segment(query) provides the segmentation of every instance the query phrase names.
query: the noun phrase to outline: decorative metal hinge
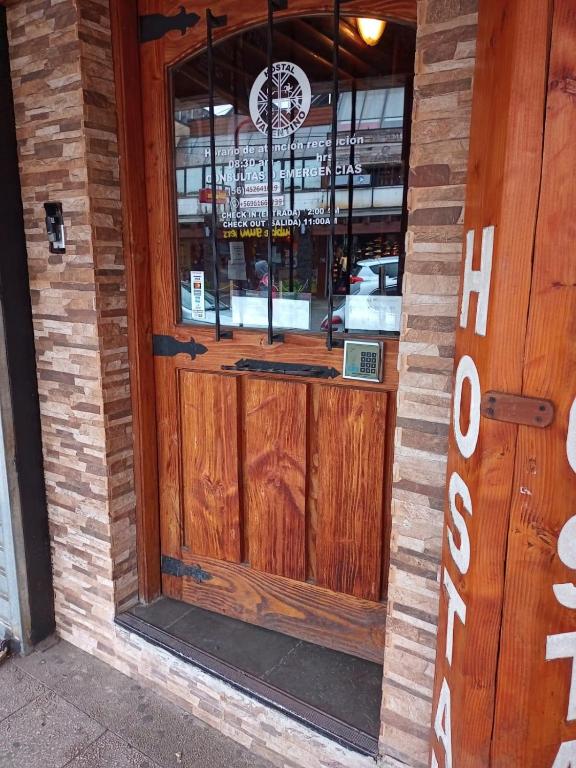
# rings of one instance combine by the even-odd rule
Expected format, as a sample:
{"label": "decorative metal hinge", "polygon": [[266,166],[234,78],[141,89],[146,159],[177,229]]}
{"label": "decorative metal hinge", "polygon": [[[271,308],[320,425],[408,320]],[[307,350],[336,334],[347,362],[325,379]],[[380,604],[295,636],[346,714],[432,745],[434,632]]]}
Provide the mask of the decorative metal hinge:
{"label": "decorative metal hinge", "polygon": [[542,428],[549,426],[554,418],[554,405],[550,401],[541,399],[493,391],[488,391],[481,399],[481,414],[485,417],[494,420]]}
{"label": "decorative metal hinge", "polygon": [[179,354],[188,354],[191,359],[195,359],[197,355],[201,355],[207,353],[207,349],[203,344],[196,343],[194,339],[187,341],[181,341],[169,335],[153,335],[153,352],[154,356],[165,357],[172,357]]}
{"label": "decorative metal hinge", "polygon": [[320,365],[315,365],[281,362],[273,362],[264,360],[250,359],[241,359],[231,366],[222,366],[222,370],[227,370],[270,373],[313,378],[335,378],[339,376],[340,372],[334,368]]}
{"label": "decorative metal hinge", "polygon": [[160,39],[168,32],[174,30],[179,30],[183,36],[187,30],[195,26],[200,21],[200,16],[193,12],[187,13],[184,6],[180,6],[180,10],[176,15],[170,16],[158,14],[141,15],[139,19],[140,23],[140,31],[139,38],[141,43],[148,42]]}
{"label": "decorative metal hinge", "polygon": [[212,579],[213,576],[202,568],[199,564],[193,565],[186,565],[179,559],[164,555],[161,556],[161,572],[164,574],[177,577],[187,577],[191,578],[197,583],[203,583]]}

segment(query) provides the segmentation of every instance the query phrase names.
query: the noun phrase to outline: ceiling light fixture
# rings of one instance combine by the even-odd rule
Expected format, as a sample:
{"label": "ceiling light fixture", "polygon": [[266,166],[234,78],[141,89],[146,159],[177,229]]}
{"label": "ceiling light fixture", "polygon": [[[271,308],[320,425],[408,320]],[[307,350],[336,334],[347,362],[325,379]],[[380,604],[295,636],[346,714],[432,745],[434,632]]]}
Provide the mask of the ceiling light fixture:
{"label": "ceiling light fixture", "polygon": [[374,46],[378,43],[384,32],[386,27],[386,21],[378,19],[368,18],[357,18],[357,25],[360,36],[367,45]]}

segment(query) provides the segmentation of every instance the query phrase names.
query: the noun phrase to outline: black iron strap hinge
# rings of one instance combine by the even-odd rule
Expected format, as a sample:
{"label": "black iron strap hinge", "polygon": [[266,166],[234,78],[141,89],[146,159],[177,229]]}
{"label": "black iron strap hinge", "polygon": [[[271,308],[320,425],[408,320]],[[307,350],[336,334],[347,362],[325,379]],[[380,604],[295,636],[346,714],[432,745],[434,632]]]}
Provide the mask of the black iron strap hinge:
{"label": "black iron strap hinge", "polygon": [[189,565],[184,564],[181,560],[166,555],[162,555],[161,560],[161,570],[162,574],[178,577],[187,577],[191,578],[197,583],[203,583],[212,579],[214,577],[202,568],[199,564]]}
{"label": "black iron strap hinge", "polygon": [[159,357],[172,357],[179,354],[185,354],[189,355],[191,359],[195,359],[199,355],[205,354],[208,350],[204,345],[198,343],[193,339],[186,341],[181,341],[169,335],[153,335],[153,355]]}
{"label": "black iron strap hinge", "polygon": [[195,26],[200,21],[200,16],[193,12],[187,12],[184,6],[180,6],[179,12],[175,15],[169,16],[162,14],[155,14],[141,15],[139,18],[140,25],[139,30],[139,39],[141,43],[161,39],[168,31],[179,30],[183,36],[187,30]]}

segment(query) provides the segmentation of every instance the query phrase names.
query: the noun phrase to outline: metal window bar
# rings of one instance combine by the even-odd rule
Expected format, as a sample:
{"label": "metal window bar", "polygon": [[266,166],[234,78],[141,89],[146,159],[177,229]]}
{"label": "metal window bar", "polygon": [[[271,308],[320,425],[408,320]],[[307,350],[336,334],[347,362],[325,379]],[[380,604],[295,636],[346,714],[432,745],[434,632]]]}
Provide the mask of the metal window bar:
{"label": "metal window bar", "polygon": [[[292,225],[290,228],[289,255],[289,291],[294,292],[294,228]],[[294,169],[295,152],[292,141],[291,143],[290,150],[290,181],[289,206],[291,211],[293,211],[295,202],[294,181],[294,177],[293,173]]]}
{"label": "metal window bar", "polygon": [[232,338],[232,331],[222,331],[220,321],[220,284],[218,260],[217,225],[217,191],[216,168],[215,126],[214,111],[214,78],[215,80],[213,49],[213,29],[222,27],[227,24],[227,15],[215,16],[210,9],[206,9],[208,81],[210,145],[211,183],[211,241],[213,261],[214,294],[215,302],[215,340],[219,341],[225,338]]}
{"label": "metal window bar", "polygon": [[[348,199],[347,222],[346,264],[346,272],[345,276],[346,286],[346,296],[350,295],[350,284],[352,268],[352,253],[353,223],[352,219],[354,196],[354,174],[350,173],[348,177]],[[351,137],[355,137],[356,131],[356,112],[357,90],[356,81],[352,82],[351,97],[351,129],[350,133]],[[351,143],[349,155],[349,165],[355,166],[355,145]],[[345,334],[349,330],[345,328]]]}
{"label": "metal window bar", "polygon": [[404,91],[403,130],[401,162],[402,160],[403,186],[403,192],[401,222],[401,235],[403,239],[402,247],[398,267],[397,286],[402,286],[405,265],[406,251],[405,241],[408,225],[408,199],[411,137],[413,99],[414,76],[408,76],[405,82]]}
{"label": "metal window bar", "polygon": [[334,307],[333,290],[334,246],[336,233],[335,210],[336,186],[337,132],[339,92],[339,59],[340,37],[340,6],[348,0],[334,0],[333,13],[333,45],[332,68],[332,107],[330,185],[329,207],[330,211],[330,233],[328,255],[328,319],[327,338],[326,342],[328,350],[343,346],[343,340],[333,340],[333,311]]}
{"label": "metal window bar", "polygon": [[274,334],[273,323],[273,181],[273,118],[272,114],[273,104],[272,92],[273,86],[273,41],[274,11],[287,9],[287,0],[268,0],[267,31],[267,186],[267,252],[268,274],[267,297],[267,315],[268,319],[267,340],[268,344],[283,340],[283,334]]}

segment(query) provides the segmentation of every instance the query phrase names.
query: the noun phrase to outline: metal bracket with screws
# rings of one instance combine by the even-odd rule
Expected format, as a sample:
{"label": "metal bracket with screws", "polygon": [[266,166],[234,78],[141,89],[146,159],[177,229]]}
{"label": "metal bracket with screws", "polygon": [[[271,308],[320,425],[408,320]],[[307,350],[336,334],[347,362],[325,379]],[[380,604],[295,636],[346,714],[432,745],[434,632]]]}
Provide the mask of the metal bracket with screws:
{"label": "metal bracket with screws", "polygon": [[552,402],[536,398],[493,391],[489,391],[482,396],[481,407],[481,414],[486,418],[495,420],[540,428],[544,428],[550,425],[554,419],[554,406]]}

